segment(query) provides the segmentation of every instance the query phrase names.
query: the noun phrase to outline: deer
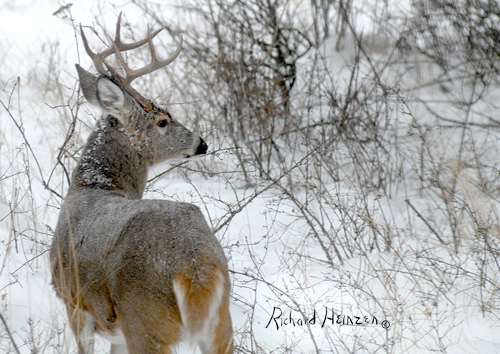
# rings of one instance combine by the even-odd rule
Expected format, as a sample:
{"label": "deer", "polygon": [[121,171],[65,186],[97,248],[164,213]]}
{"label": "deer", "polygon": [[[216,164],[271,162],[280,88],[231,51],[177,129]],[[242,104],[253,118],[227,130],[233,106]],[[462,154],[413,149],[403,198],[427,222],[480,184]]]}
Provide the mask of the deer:
{"label": "deer", "polygon": [[[233,354],[233,333],[229,309],[230,287],[228,263],[221,245],[208,225],[199,207],[188,203],[166,200],[142,199],[147,182],[149,168],[154,164],[173,159],[185,159],[207,153],[208,147],[204,140],[176,121],[169,112],[137,92],[130,84],[138,77],[155,72],[171,63],[181,51],[182,39],[172,56],[162,60],[156,54],[153,40],[162,29],[150,31],[144,39],[131,43],[122,42],[120,34],[121,12],[117,21],[115,35],[105,50],[96,53],[91,49],[81,24],[80,29],[83,44],[97,71],[97,77],[76,64],[81,89],[86,100],[101,110],[102,115],[89,137],[71,177],[69,186],[61,207],[50,251],[52,282],[57,296],[64,302],[72,331],[76,339],[79,354],[93,354],[96,333],[110,341],[112,354],[170,354],[176,344],[186,340],[198,346],[203,354]],[[150,63],[139,69],[130,68],[122,53],[148,45],[151,57]],[[112,54],[119,65],[111,65],[108,58]]]}

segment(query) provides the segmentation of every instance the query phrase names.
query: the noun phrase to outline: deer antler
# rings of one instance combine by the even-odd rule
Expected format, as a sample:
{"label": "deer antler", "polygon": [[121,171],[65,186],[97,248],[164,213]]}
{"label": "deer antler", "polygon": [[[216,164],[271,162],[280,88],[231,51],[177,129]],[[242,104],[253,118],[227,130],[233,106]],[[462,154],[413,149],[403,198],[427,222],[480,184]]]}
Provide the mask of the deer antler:
{"label": "deer antler", "polygon": [[[181,35],[179,44],[173,55],[168,58],[163,60],[159,60],[156,54],[152,40],[157,35],[163,30],[161,28],[151,33],[148,29],[147,37],[136,42],[128,43],[123,43],[120,36],[121,20],[122,13],[120,13],[117,22],[114,41],[110,37],[111,45],[106,49],[99,53],[95,53],[91,50],[81,24],[80,28],[84,46],[87,53],[92,60],[98,72],[103,75],[110,76],[124,89],[134,97],[145,109],[150,110],[153,106],[152,102],[141,95],[131,85],[132,81],[139,77],[157,70],[168,65],[177,57],[181,50],[183,40]],[[122,53],[129,50],[138,48],[146,44],[148,42],[151,55],[151,60],[149,64],[144,67],[135,70],[130,68],[123,58]],[[125,76],[118,74],[115,68],[104,60],[111,54],[115,54],[123,68]]]}

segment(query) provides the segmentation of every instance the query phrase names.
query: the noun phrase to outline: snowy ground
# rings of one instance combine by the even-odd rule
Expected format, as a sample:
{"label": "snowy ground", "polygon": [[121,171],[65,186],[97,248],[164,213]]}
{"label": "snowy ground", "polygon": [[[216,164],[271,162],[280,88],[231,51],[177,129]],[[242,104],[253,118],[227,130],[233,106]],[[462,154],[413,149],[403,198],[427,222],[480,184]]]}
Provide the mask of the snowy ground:
{"label": "snowy ground", "polygon": [[[420,189],[417,182],[408,177],[409,187],[385,194],[359,195],[359,189],[349,183],[331,182],[327,194],[335,198],[334,202],[354,210],[361,201],[371,209],[359,219],[371,218],[370,225],[392,236],[389,248],[346,257],[334,267],[324,261],[323,253],[293,200],[283,199],[281,191],[261,181],[249,189],[239,182],[228,185],[228,179],[215,175],[173,173],[159,179],[148,190],[147,197],[176,199],[199,204],[214,228],[229,220],[217,233],[229,259],[233,280],[233,298],[231,310],[236,335],[234,341],[242,353],[380,353],[500,353],[500,276],[495,263],[481,264],[482,258],[473,250],[482,231],[469,226],[464,216],[460,251],[444,247],[436,235],[450,235],[446,225],[432,233],[414,210],[432,211],[435,201]],[[58,150],[64,141],[70,119],[55,107],[66,103],[77,87],[75,63],[80,61],[73,28],[68,19],[54,13],[62,6],[58,1],[0,0],[0,244],[0,313],[5,320],[0,326],[0,353],[15,353],[14,342],[20,353],[75,353],[76,349],[61,302],[51,288],[47,253],[61,200],[55,193],[63,195],[67,184],[60,168],[56,168]],[[111,29],[119,11],[123,11],[142,28],[147,25],[133,15],[138,9],[128,2],[96,3],[78,1],[70,9],[77,23],[93,24],[97,15]],[[475,190],[465,168],[460,173],[457,187],[476,210],[473,214],[498,231],[498,200]],[[434,136],[432,150],[440,153],[435,165],[453,163],[460,137],[445,135],[438,129],[427,133]],[[498,162],[498,134],[474,136],[486,157]],[[331,54],[332,72],[341,69],[351,54],[349,50],[333,52],[334,40],[321,49]],[[489,104],[483,104],[474,113],[488,115],[495,111],[500,89],[488,93]],[[207,156],[220,167],[234,168],[230,155]],[[434,95],[439,93],[422,90],[414,96],[435,98],[434,104],[446,114],[450,113]],[[90,117],[86,123],[75,126],[83,141],[93,123]],[[332,224],[341,231],[344,226],[342,216],[331,213]],[[322,217],[333,209],[319,204],[310,206]],[[251,199],[250,203],[230,219],[227,213]],[[98,353],[106,353],[109,344],[98,340]],[[356,247],[365,240],[344,240]],[[417,104],[409,103],[416,112],[426,113]],[[156,166],[153,175],[171,166]],[[443,215],[440,208],[433,216],[437,221]],[[408,157],[420,147],[409,146]],[[457,95],[466,96],[468,91],[464,87]],[[408,128],[409,135],[418,133]],[[266,190],[254,197],[255,191]]]}

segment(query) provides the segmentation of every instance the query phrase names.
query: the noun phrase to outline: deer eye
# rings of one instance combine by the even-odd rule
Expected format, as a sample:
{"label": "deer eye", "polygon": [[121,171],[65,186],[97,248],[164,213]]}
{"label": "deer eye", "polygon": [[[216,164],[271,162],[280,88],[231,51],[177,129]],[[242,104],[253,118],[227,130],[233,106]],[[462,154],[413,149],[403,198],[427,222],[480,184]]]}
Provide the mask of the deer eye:
{"label": "deer eye", "polygon": [[158,120],[157,125],[158,127],[163,128],[167,126],[168,122],[168,120],[167,119],[163,119],[159,121]]}

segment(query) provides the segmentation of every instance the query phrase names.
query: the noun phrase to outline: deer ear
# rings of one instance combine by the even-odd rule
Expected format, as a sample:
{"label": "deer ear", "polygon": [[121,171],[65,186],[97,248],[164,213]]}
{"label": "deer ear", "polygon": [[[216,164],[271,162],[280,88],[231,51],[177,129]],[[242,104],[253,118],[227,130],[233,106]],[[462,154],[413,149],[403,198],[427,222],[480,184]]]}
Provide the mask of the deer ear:
{"label": "deer ear", "polygon": [[105,76],[97,77],[92,75],[77,64],[76,67],[79,75],[81,88],[84,95],[88,102],[95,106],[116,117],[121,123],[125,124],[124,117],[126,117],[132,108],[132,102],[126,93],[116,84]]}
{"label": "deer ear", "polygon": [[100,77],[97,81],[97,89],[96,87],[98,103],[100,107],[107,112],[113,115],[122,122],[124,116],[128,115],[132,108],[132,103],[130,99],[126,93],[116,84],[110,80],[106,77]]}
{"label": "deer ear", "polygon": [[97,77],[91,74],[84,69],[80,65],[76,64],[75,65],[79,76],[80,86],[84,95],[84,96],[89,103],[95,106],[100,106],[97,98],[96,86],[97,82]]}

